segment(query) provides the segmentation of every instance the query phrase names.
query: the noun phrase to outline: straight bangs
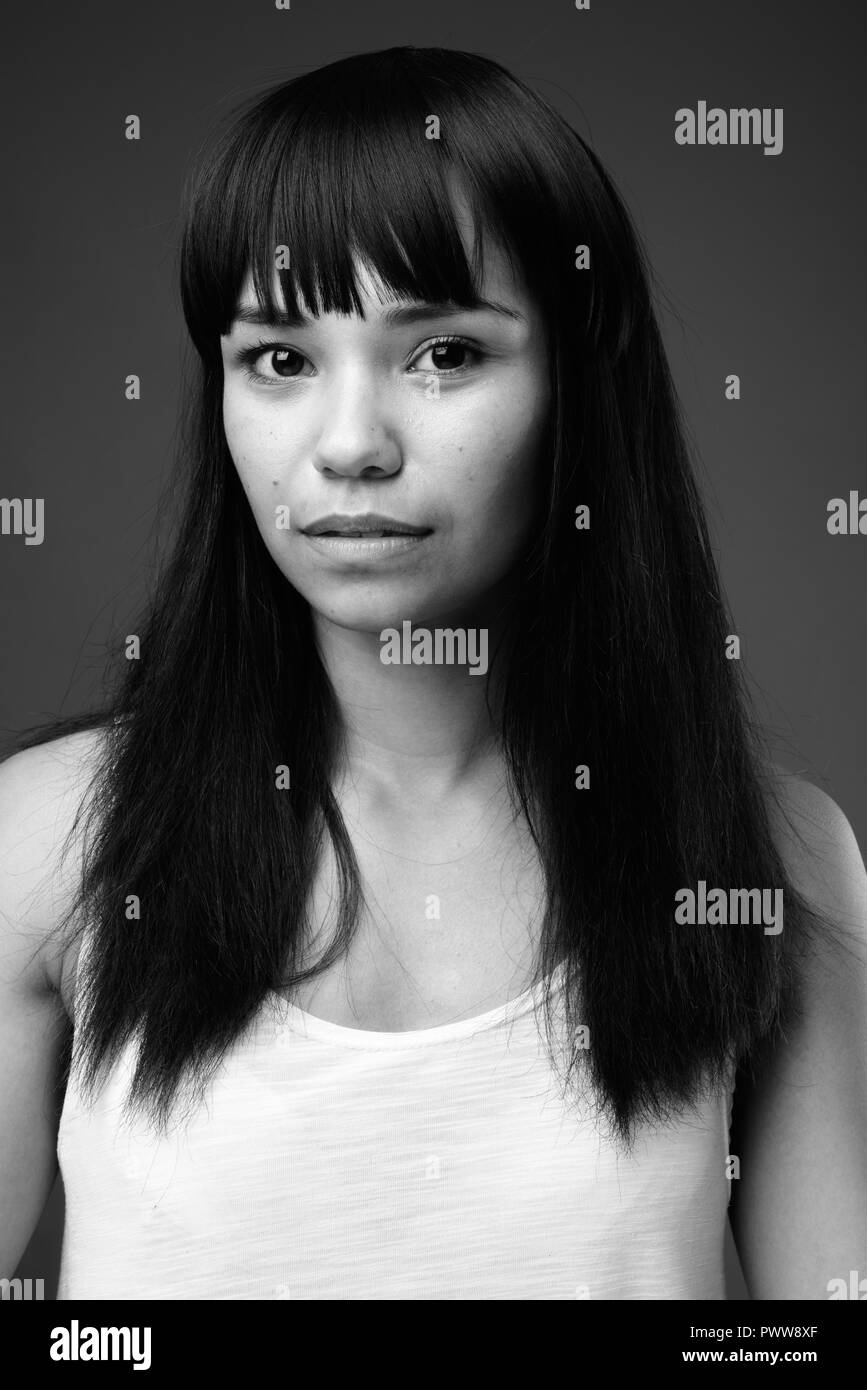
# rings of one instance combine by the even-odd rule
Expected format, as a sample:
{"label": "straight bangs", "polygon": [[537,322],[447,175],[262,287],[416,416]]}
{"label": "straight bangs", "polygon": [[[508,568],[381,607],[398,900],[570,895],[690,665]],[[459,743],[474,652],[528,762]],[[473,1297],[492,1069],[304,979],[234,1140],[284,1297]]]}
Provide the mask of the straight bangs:
{"label": "straight bangs", "polygon": [[[248,274],[261,312],[274,324],[283,317],[274,289],[277,280],[288,314],[363,313],[357,280],[357,264],[364,264],[392,297],[477,307],[482,282],[485,239],[491,237],[543,308],[549,326],[563,319],[593,332],[594,276],[575,273],[573,249],[599,222],[590,192],[581,193],[591,164],[581,172],[574,133],[567,139],[553,110],[547,148],[529,134],[549,109],[533,95],[533,123],[524,112],[529,93],[504,70],[468,54],[447,53],[448,83],[437,77],[437,50],[403,50],[349,59],[285,83],[236,110],[187,192],[180,287],[187,325],[198,352],[207,363],[219,364],[219,336],[228,333]],[[472,78],[475,64],[483,64],[487,98],[474,96]],[[461,215],[472,219],[472,251],[467,256],[459,225]],[[466,82],[456,84],[454,66],[466,65]],[[491,83],[502,87],[502,102],[491,101]],[[378,57],[381,70],[374,81],[370,69]],[[617,323],[612,337],[621,338],[624,325]]]}

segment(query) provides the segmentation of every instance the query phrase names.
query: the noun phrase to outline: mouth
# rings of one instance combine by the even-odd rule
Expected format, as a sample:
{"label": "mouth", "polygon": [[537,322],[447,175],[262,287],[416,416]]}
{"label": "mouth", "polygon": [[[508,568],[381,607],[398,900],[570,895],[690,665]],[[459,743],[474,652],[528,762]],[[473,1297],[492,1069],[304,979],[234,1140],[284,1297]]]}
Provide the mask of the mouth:
{"label": "mouth", "polygon": [[351,517],[335,515],[324,517],[300,529],[308,536],[315,537],[360,540],[379,540],[395,538],[421,537],[431,534],[432,528],[419,526],[394,518],[385,517],[377,514],[368,514]]}
{"label": "mouth", "polygon": [[331,563],[342,569],[359,570],[365,573],[369,572],[371,565],[391,562],[399,564],[423,547],[432,533],[429,529],[412,532],[378,529],[367,531],[352,530],[347,532],[330,530],[316,533],[308,533],[305,537],[306,544]]}
{"label": "mouth", "polygon": [[341,530],[328,530],[308,533],[322,537],[335,537],[349,539],[380,539],[401,536],[420,536],[430,533],[426,531],[372,530],[365,531]]}

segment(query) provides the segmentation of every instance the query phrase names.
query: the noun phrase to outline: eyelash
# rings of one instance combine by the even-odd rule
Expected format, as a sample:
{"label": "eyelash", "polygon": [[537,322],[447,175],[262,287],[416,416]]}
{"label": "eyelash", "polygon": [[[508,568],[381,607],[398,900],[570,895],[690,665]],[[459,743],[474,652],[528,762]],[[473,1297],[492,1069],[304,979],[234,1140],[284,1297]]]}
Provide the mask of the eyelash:
{"label": "eyelash", "polygon": [[[240,351],[237,358],[246,377],[254,382],[271,386],[279,386],[300,378],[274,378],[266,376],[254,370],[254,363],[267,351],[287,350],[285,344],[269,341],[261,341]],[[464,346],[481,361],[483,353],[468,340],[459,335],[443,335],[428,343],[421,349],[420,355],[439,346],[454,344]],[[430,375],[451,377],[461,375],[470,368],[464,367],[420,373],[420,375]],[[300,356],[305,356],[296,349],[290,349]]]}

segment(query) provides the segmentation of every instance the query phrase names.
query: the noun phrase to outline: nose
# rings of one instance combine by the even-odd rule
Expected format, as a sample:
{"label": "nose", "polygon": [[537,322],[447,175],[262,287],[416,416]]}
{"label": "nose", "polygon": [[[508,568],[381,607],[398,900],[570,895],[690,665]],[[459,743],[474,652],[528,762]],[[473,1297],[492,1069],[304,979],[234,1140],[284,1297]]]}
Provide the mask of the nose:
{"label": "nose", "polygon": [[342,376],[323,399],[323,424],[313,458],[314,467],[325,476],[370,478],[391,476],[400,469],[402,461],[401,449],[388,420],[381,395],[373,383],[369,373],[355,372]]}

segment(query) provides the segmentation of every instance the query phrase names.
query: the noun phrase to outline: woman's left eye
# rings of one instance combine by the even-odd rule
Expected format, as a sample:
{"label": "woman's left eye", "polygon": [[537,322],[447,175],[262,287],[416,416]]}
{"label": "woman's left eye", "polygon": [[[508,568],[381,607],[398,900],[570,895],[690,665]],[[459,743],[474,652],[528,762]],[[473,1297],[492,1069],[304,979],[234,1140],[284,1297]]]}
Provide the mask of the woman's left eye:
{"label": "woman's left eye", "polygon": [[429,353],[434,353],[434,364],[438,374],[455,374],[467,370],[467,364],[450,365],[443,360],[444,356],[455,354],[459,355],[469,353],[478,360],[483,355],[466,340],[457,336],[446,336],[438,339],[423,349],[422,355]]}

